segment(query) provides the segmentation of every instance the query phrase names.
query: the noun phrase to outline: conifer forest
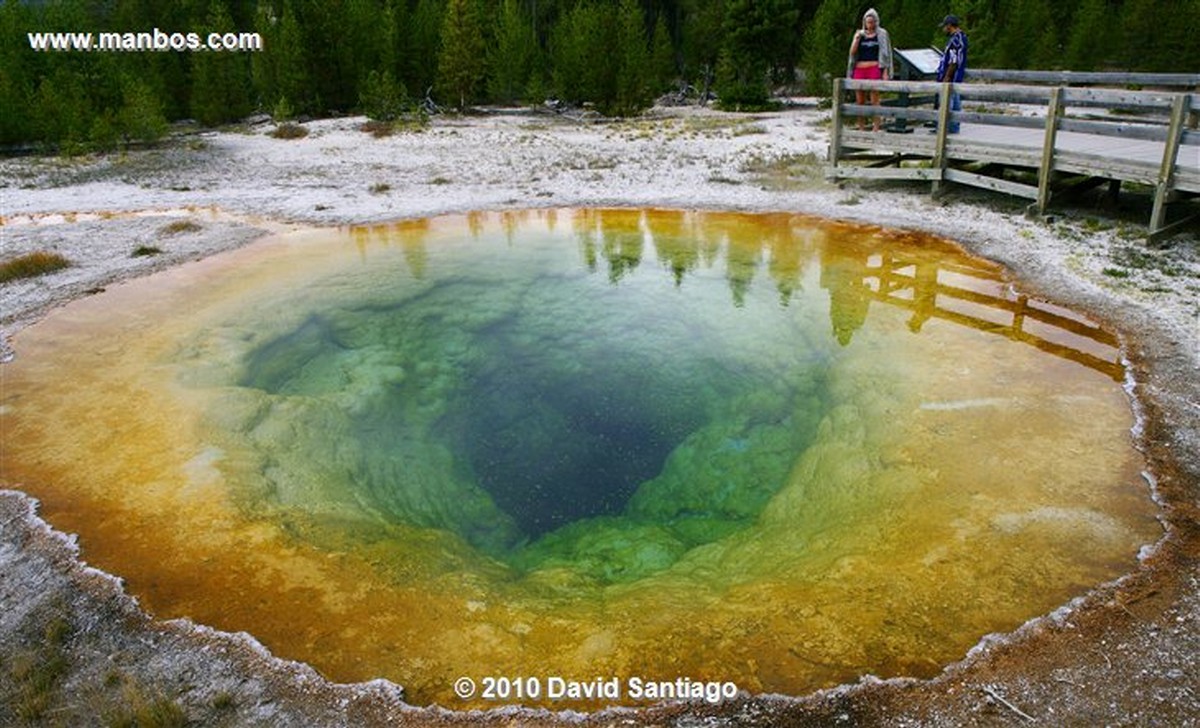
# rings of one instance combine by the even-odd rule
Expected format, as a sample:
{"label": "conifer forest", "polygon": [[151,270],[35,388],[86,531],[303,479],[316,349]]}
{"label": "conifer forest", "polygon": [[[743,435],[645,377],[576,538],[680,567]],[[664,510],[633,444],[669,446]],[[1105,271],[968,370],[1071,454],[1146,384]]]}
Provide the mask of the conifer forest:
{"label": "conifer forest", "polygon": [[[283,119],[359,113],[385,121],[431,106],[459,110],[481,104],[541,104],[552,98],[571,105],[589,104],[605,115],[635,115],[664,93],[713,93],[723,108],[761,108],[777,90],[828,96],[830,75],[843,75],[849,43],[869,3],[838,0],[2,0],[0,7],[0,148],[109,149],[131,141],[151,141],[165,134],[171,122],[188,119],[207,126],[227,124],[261,112]],[[874,5],[896,48],[942,47],[945,37],[938,24],[946,13],[957,13],[969,37],[972,67],[1193,72],[1200,57],[1200,0],[959,0],[878,0]],[[153,33],[254,32],[261,38],[261,50],[235,52],[34,50],[29,33]]]}

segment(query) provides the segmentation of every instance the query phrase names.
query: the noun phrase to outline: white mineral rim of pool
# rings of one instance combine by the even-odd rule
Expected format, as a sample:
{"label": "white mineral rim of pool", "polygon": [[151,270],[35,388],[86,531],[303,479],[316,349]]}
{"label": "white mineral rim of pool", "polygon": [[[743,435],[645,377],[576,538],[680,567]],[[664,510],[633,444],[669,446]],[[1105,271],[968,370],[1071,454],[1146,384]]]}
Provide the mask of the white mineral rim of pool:
{"label": "white mineral rim of pool", "polygon": [[[223,630],[249,632],[280,657],[305,661],[336,682],[386,678],[404,686],[410,702],[476,709],[506,702],[456,696],[455,679],[501,676],[536,680],[540,696],[509,694],[508,702],[594,709],[610,703],[643,704],[628,681],[725,681],[751,692],[797,694],[871,675],[931,676],[991,632],[1007,631],[1134,567],[1139,548],[1160,535],[1130,433],[1133,420],[1115,339],[1074,313],[1015,293],[995,267],[934,238],[793,216],[651,210],[543,210],[469,215],[282,236],[120,286],[63,308],[17,337],[18,359],[3,367],[3,480],[41,499],[44,519],[79,536],[84,560],[115,575],[158,618],[187,617]],[[548,700],[549,679],[621,682],[617,700]]]}

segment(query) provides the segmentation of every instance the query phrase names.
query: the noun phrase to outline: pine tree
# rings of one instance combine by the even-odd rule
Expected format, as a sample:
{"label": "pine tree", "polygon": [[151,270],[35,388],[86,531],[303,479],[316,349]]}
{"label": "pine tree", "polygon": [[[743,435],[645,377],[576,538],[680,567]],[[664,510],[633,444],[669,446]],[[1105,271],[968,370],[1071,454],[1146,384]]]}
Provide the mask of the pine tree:
{"label": "pine tree", "polygon": [[357,85],[360,79],[354,66],[353,55],[354,48],[361,39],[352,37],[347,30],[344,2],[331,2],[327,0],[296,0],[300,16],[304,54],[307,59],[307,68],[314,108],[318,113],[351,109],[357,102]]}
{"label": "pine tree", "polygon": [[410,16],[404,40],[407,51],[404,59],[406,63],[402,82],[415,93],[423,95],[434,86],[442,39],[441,34],[446,14],[443,0],[418,0]]}
{"label": "pine tree", "polygon": [[253,27],[263,40],[265,50],[251,55],[251,73],[253,90],[259,106],[269,104],[279,97],[279,52],[280,46],[279,19],[269,0],[260,0],[255,11]]}
{"label": "pine tree", "polygon": [[351,79],[357,83],[365,79],[369,72],[383,68],[382,61],[384,55],[385,31],[383,24],[383,12],[376,0],[346,0],[340,30],[344,35],[344,78]]}
{"label": "pine tree", "polygon": [[1065,48],[1064,61],[1067,69],[1078,71],[1092,71],[1102,67],[1112,46],[1109,33],[1110,25],[1107,18],[1110,13],[1106,0],[1084,0],[1076,11]]}
{"label": "pine tree", "polygon": [[371,70],[361,85],[360,96],[360,106],[362,111],[369,119],[377,121],[393,121],[401,115],[408,103],[406,89],[394,79],[390,71]]}
{"label": "pine tree", "polygon": [[438,58],[438,85],[454,102],[458,111],[464,111],[484,75],[486,49],[483,34],[483,28],[479,9],[474,0],[448,0],[442,31],[442,46]]}
{"label": "pine tree", "polygon": [[50,75],[41,80],[32,99],[33,139],[47,143],[69,153],[79,151],[89,138],[95,113],[89,101],[83,81],[83,77],[62,64]]}
{"label": "pine tree", "polygon": [[[248,114],[251,108],[247,86],[249,78],[249,71],[245,54],[233,52],[208,52],[193,54],[192,112],[196,119],[206,125],[214,125],[239,119]],[[233,21],[223,0],[213,0],[209,9],[206,32],[230,32],[233,28]]]}
{"label": "pine tree", "polygon": [[998,66],[1004,68],[1019,68],[1044,67],[1062,57],[1056,46],[1062,27],[1069,27],[1069,22],[1060,28],[1055,22],[1055,13],[1062,13],[1064,6],[1060,3],[1052,10],[1048,0],[1017,0],[1007,7],[1007,12],[1000,25],[1004,30],[994,40],[995,52],[991,57]]}
{"label": "pine tree", "polygon": [[621,0],[618,10],[616,48],[618,56],[618,65],[616,76],[615,97],[607,110],[617,115],[631,115],[649,106],[652,100],[653,72],[647,40],[645,18],[638,0]]}
{"label": "pine tree", "polygon": [[277,42],[273,52],[269,46],[265,52],[273,54],[274,86],[264,97],[264,102],[276,107],[281,102],[295,112],[304,113],[315,111],[315,101],[308,70],[308,58],[299,18],[291,0],[284,0],[278,23]]}
{"label": "pine tree", "polygon": [[676,76],[675,53],[665,20],[661,15],[655,22],[651,43],[651,76],[654,94],[662,93],[668,89]]}
{"label": "pine tree", "polygon": [[765,103],[769,94],[767,86],[768,73],[786,53],[789,32],[795,21],[797,12],[788,0],[727,0],[722,26],[723,39],[717,67],[717,91],[722,104],[727,108],[753,107]]}
{"label": "pine tree", "polygon": [[858,28],[861,17],[856,17],[857,5],[847,0],[823,0],[804,34],[802,64],[805,70],[808,91],[813,94],[827,96],[832,93],[831,79],[845,76],[848,49],[854,32]]}
{"label": "pine tree", "polygon": [[117,130],[126,142],[134,140],[152,142],[159,140],[167,133],[168,123],[162,112],[161,105],[158,98],[149,85],[139,79],[129,79],[124,85],[122,106],[116,117]]}
{"label": "pine tree", "polygon": [[0,6],[0,36],[10,40],[0,44],[0,145],[8,145],[31,140],[35,137],[28,112],[32,105],[33,85],[31,55],[12,39],[20,38],[23,32],[32,27],[32,13],[26,5],[9,1]]}
{"label": "pine tree", "polygon": [[403,30],[407,24],[407,3],[403,0],[387,0],[382,11],[380,23],[381,44],[379,66],[381,70],[389,72],[400,82],[403,74],[404,39]]}
{"label": "pine tree", "polygon": [[496,23],[496,39],[489,54],[489,66],[492,70],[488,86],[492,98],[503,103],[512,103],[518,100],[526,89],[532,70],[533,55],[536,48],[536,41],[531,20],[522,11],[517,0],[504,0],[499,8]]}
{"label": "pine tree", "polygon": [[612,22],[604,8],[589,2],[581,2],[560,18],[552,33],[551,66],[555,90],[562,99],[572,102],[591,101],[600,102],[615,97],[615,69],[610,57],[612,45],[609,30]]}
{"label": "pine tree", "polygon": [[721,28],[724,15],[724,0],[681,0],[682,7],[681,38],[681,53],[685,63],[684,76],[693,80],[706,68],[710,71],[715,68],[721,46],[722,32]]}
{"label": "pine tree", "polygon": [[1195,72],[1197,41],[1193,22],[1197,17],[1198,4],[1193,0],[1126,0],[1120,18],[1119,46],[1124,50],[1123,65],[1130,70],[1154,72]]}

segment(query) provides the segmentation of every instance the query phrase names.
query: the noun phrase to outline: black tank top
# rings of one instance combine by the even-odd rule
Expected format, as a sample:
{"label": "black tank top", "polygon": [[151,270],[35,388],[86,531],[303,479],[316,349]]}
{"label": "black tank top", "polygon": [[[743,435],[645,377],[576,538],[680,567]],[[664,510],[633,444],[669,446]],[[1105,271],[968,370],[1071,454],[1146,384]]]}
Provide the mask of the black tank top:
{"label": "black tank top", "polygon": [[863,36],[860,40],[856,61],[860,62],[869,61],[878,62],[879,58],[879,41],[878,34],[873,37]]}

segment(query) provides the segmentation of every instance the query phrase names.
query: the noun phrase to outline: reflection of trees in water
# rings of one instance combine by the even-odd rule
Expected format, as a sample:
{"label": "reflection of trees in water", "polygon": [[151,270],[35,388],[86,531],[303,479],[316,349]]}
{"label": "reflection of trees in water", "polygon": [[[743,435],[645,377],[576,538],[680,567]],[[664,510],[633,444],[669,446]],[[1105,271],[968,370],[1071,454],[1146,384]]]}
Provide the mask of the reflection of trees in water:
{"label": "reflection of trees in water", "polygon": [[640,267],[648,241],[653,247],[656,260],[671,276],[677,287],[690,275],[705,267],[712,267],[724,256],[725,272],[735,306],[742,306],[764,259],[768,260],[767,269],[779,292],[781,305],[786,305],[800,286],[805,264],[812,249],[811,237],[800,239],[791,224],[764,225],[758,216],[724,214],[717,216],[677,211],[582,210],[573,219],[574,228],[585,266],[591,272],[598,272],[601,259],[607,263],[610,282],[616,283]]}
{"label": "reflection of trees in water", "polygon": [[473,238],[478,239],[482,233],[487,219],[487,213],[482,211],[473,211],[466,214],[466,217],[469,230]]}
{"label": "reflection of trees in water", "polygon": [[695,226],[689,225],[683,211],[656,212],[647,216],[647,228],[654,245],[658,262],[670,273],[677,288],[681,285],[685,276],[697,269],[701,261],[701,238]]}
{"label": "reflection of trees in water", "polygon": [[628,274],[636,270],[641,263],[645,241],[645,234],[642,228],[640,211],[619,211],[603,211],[600,220],[603,245],[602,254],[609,266],[609,281],[616,284]]}
{"label": "reflection of trees in water", "polygon": [[814,241],[812,235],[801,235],[791,225],[786,228],[772,233],[765,238],[764,243],[768,256],[768,273],[775,284],[781,306],[787,306],[797,291],[802,290],[802,281],[806,261],[811,257]]}
{"label": "reflection of trees in water", "polygon": [[406,262],[413,276],[419,280],[425,276],[428,259],[426,240],[431,230],[432,220],[428,218],[396,221],[390,224],[352,227],[350,233],[361,254],[365,257],[367,245],[371,242],[385,245],[400,244]]}
{"label": "reflection of trees in water", "polygon": [[[865,324],[873,301],[911,311],[907,327],[918,334],[932,318],[1005,336],[1119,378],[1123,376],[1114,337],[1086,321],[1033,305],[1027,298],[1008,299],[996,265],[964,258],[927,239],[906,234],[841,235],[829,241],[827,229],[799,224],[789,215],[712,214],[676,211],[580,210],[573,217],[575,231],[588,271],[597,272],[604,260],[610,282],[617,283],[639,268],[648,242],[653,247],[655,258],[679,288],[689,276],[718,264],[724,255],[725,275],[735,307],[742,307],[758,273],[764,267],[779,295],[779,304],[786,307],[802,286],[807,263],[817,257],[821,265],[820,286],[829,293],[832,334],[842,346],[850,345],[854,334]],[[1082,337],[1098,346],[1081,342],[1073,347],[1070,336]],[[1027,328],[1029,320],[1038,323],[1034,334]],[[1007,315],[1011,323],[996,323]]]}
{"label": "reflection of trees in water", "polygon": [[821,249],[821,287],[830,293],[830,315],[833,333],[840,345],[845,346],[849,344],[855,331],[862,327],[866,320],[872,293],[864,281],[868,259],[865,252],[857,251],[850,256],[827,246]]}
{"label": "reflection of trees in water", "polygon": [[607,263],[609,281],[615,284],[640,267],[647,235],[642,224],[643,213],[638,210],[585,210],[576,215],[573,221],[575,233],[588,272],[597,272],[601,258]]}
{"label": "reflection of trees in water", "polygon": [[572,220],[572,226],[585,266],[589,272],[595,273],[598,269],[599,253],[597,224],[598,216],[596,210],[585,210],[576,211],[576,213]]}
{"label": "reflection of trees in water", "polygon": [[517,232],[523,224],[527,223],[530,218],[531,211],[527,210],[516,210],[512,211],[504,211],[499,214],[501,225],[505,233],[506,241],[509,245],[513,244]]}

